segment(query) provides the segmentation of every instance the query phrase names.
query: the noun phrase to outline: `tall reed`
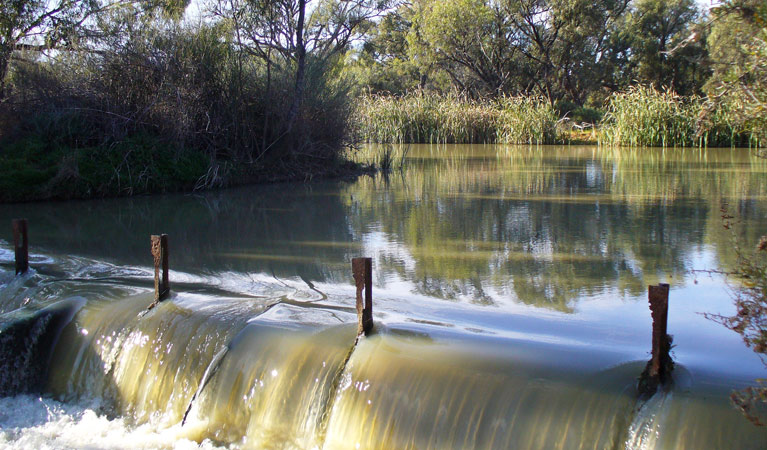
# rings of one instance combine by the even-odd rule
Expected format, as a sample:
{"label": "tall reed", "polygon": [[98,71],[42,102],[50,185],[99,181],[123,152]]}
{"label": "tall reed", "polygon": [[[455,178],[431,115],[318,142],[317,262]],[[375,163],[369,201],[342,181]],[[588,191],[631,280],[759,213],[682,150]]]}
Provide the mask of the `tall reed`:
{"label": "tall reed", "polygon": [[601,123],[601,130],[599,141],[602,145],[639,147],[646,146],[668,147],[713,146],[738,146],[759,144],[751,134],[740,131],[735,125],[727,111],[722,108],[703,114],[707,104],[706,100],[697,96],[683,97],[669,90],[658,90],[653,87],[643,86],[633,86],[626,91],[613,94],[608,100],[607,111]]}
{"label": "tall reed", "polygon": [[610,145],[680,147],[696,145],[695,125],[700,106],[698,98],[684,98],[671,91],[659,91],[652,87],[634,86],[623,92],[613,94],[608,101],[607,112],[603,118],[600,142]]}
{"label": "tall reed", "polygon": [[553,143],[556,139],[555,126],[557,117],[552,106],[541,98],[504,97],[498,100],[477,101],[453,94],[441,95],[418,91],[401,97],[387,96],[363,96],[358,103],[355,120],[361,139],[366,142],[395,143],[518,143],[544,144]]}
{"label": "tall reed", "polygon": [[499,113],[497,124],[498,143],[515,144],[548,144],[553,143],[557,140],[556,125],[558,117],[554,107],[543,97],[504,97],[498,99]]}

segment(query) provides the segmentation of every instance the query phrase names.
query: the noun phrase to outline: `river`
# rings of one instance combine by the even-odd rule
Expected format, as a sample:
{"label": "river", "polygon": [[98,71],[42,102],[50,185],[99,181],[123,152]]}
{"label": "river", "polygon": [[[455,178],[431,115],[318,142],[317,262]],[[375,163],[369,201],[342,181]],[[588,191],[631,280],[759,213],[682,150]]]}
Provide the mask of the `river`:
{"label": "river", "polygon": [[[702,314],[733,314],[733,282],[716,272],[734,267],[734,241],[750,250],[767,231],[767,162],[744,149],[613,149],[578,146],[414,146],[407,147],[405,164],[387,177],[247,187],[212,192],[101,200],[0,205],[0,297],[0,388],[0,448],[541,448],[766,448],[767,432],[750,424],[729,402],[729,393],[766,375],[765,365],[735,334]],[[646,286],[661,282],[671,284],[668,329],[673,336],[674,382],[644,403],[636,400],[636,381],[650,355],[651,323]],[[373,258],[374,332],[354,345],[356,320],[350,259],[359,255]],[[149,236],[161,233],[169,235],[172,298],[146,313],[154,288]],[[14,277],[11,220],[18,216],[29,219],[31,271]],[[722,224],[723,207],[737,224],[728,231]]]}

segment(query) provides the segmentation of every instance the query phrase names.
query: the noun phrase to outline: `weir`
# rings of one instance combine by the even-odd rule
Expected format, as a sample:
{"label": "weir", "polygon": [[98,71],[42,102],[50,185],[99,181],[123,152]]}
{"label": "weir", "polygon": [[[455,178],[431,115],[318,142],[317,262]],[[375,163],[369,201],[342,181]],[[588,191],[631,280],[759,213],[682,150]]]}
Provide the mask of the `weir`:
{"label": "weir", "polygon": [[53,350],[63,329],[85,303],[85,299],[77,298],[57,302],[42,308],[21,308],[10,313],[0,315],[0,397],[25,392],[38,392],[45,387],[51,358]]}
{"label": "weir", "polygon": [[[498,339],[468,339],[458,334],[434,333],[428,326],[380,327],[380,332],[361,340],[350,354],[349,345],[355,338],[354,315],[320,308],[312,311],[313,324],[286,324],[275,320],[300,308],[279,304],[250,319],[230,317],[225,322],[214,315],[201,314],[167,302],[155,308],[151,314],[137,319],[148,295],[95,307],[85,306],[64,331],[55,349],[45,391],[67,402],[85,398],[109,399],[112,412],[139,424],[155,420],[163,428],[187,419],[179,436],[198,441],[239,442],[246,448],[384,448],[569,448],[585,446],[599,448],[701,448],[724,444],[747,448],[762,435],[717,398],[726,398],[727,390],[710,388],[722,383],[714,376],[697,380],[697,386],[683,378],[674,393],[659,392],[637,410],[634,386],[641,361],[593,370],[592,364],[571,365],[573,348],[554,344],[535,344]],[[339,313],[347,323],[332,325]],[[109,320],[119,314],[131,320]]]}
{"label": "weir", "polygon": [[[0,396],[22,392],[40,392],[68,403],[98,398],[110,416],[123,417],[134,426],[149,423],[161,429],[181,425],[177,436],[200,442],[207,440],[220,444],[238,443],[244,448],[530,448],[750,448],[765,441],[762,431],[752,427],[725,401],[730,390],[720,374],[699,372],[693,377],[681,361],[673,374],[667,363],[670,340],[665,340],[669,285],[665,285],[665,313],[654,323],[652,358],[646,365],[600,349],[582,349],[577,342],[536,340],[490,335],[480,336],[438,327],[428,320],[379,322],[373,327],[372,304],[372,261],[368,258],[354,259],[355,308],[332,303],[312,304],[285,299],[232,299],[200,307],[198,295],[177,288],[168,302],[168,276],[159,277],[155,258],[155,292],[126,292],[116,298],[72,298],[41,307],[22,308],[0,316]],[[654,287],[650,287],[650,299],[655,318]],[[637,387],[637,375],[645,368],[645,374]],[[665,388],[649,391],[644,385]],[[168,273],[168,262],[158,264]]]}

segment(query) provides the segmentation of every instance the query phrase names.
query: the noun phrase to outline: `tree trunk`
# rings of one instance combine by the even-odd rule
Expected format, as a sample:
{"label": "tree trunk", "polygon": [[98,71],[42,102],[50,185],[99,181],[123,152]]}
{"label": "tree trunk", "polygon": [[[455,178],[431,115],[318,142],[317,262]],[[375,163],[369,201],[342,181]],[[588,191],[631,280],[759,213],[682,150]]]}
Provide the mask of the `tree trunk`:
{"label": "tree trunk", "polygon": [[293,100],[288,115],[288,132],[291,132],[297,118],[303,95],[305,86],[305,60],[306,52],[304,40],[304,26],[305,18],[306,0],[298,0],[299,9],[299,13],[296,32],[296,60],[297,62],[295,87]]}
{"label": "tree trunk", "polygon": [[267,136],[269,129],[269,119],[270,111],[272,95],[271,86],[271,50],[268,50],[266,59],[267,77],[265,93],[268,107],[266,109],[264,115],[264,120],[262,136],[262,142],[260,155],[263,155],[267,149]]}
{"label": "tree trunk", "polygon": [[0,102],[4,102],[6,95],[6,79],[8,75],[8,72],[11,54],[12,52],[6,49],[6,46],[0,46]]}

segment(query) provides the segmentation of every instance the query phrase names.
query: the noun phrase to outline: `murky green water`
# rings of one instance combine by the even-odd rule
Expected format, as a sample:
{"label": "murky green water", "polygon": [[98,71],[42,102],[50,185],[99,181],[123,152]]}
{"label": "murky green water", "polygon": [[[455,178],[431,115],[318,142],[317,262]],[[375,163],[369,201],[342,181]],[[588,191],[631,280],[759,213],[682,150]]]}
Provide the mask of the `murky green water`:
{"label": "murky green water", "polygon": [[[63,334],[52,360],[49,390],[60,400],[72,401],[95,392],[139,424],[160,412],[167,427],[179,422],[197,389],[204,384],[191,410],[192,424],[180,436],[224,444],[243,441],[248,445],[343,448],[352,442],[364,448],[576,448],[580,447],[697,448],[738,440],[740,447],[760,448],[767,439],[728,405],[728,392],[766,374],[763,363],[741,343],[739,336],[702,317],[701,313],[732,313],[733,307],[725,278],[699,270],[725,270],[734,264],[733,234],[722,226],[723,206],[739,221],[735,236],[750,247],[767,231],[767,161],[751,156],[747,150],[603,149],[584,147],[411,146],[403,171],[358,181],[260,186],[193,195],[0,206],[0,221],[8,230],[0,235],[0,313],[16,309],[28,298],[38,305],[64,298],[87,298],[87,304]],[[630,388],[649,356],[651,324],[645,289],[658,281],[671,283],[669,322],[678,369],[675,390],[650,405],[656,410],[636,412]],[[345,364],[354,305],[350,260],[358,255],[373,257],[376,336],[363,341]],[[149,234],[169,233],[173,300],[145,318],[136,319],[151,287]],[[34,274],[13,279],[10,246],[10,219],[28,217]],[[208,381],[205,373],[218,353],[225,354]]]}

